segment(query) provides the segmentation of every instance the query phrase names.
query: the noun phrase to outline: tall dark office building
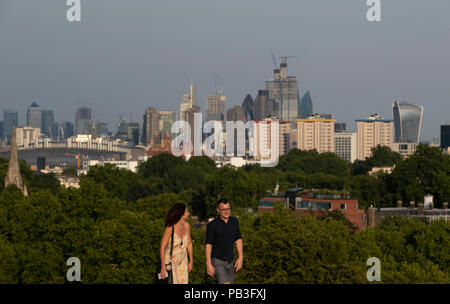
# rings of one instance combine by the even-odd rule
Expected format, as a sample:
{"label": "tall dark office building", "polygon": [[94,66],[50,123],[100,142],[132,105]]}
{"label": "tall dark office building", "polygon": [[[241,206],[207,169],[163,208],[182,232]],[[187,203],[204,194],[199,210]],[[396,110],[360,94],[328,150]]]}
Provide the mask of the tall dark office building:
{"label": "tall dark office building", "polygon": [[419,143],[420,137],[420,132],[422,120],[423,111],[424,107],[405,101],[395,101],[392,106],[393,106],[393,112],[395,132],[395,142],[400,143]]}
{"label": "tall dark office building", "polygon": [[0,140],[4,139],[3,138],[3,121],[0,121]]}
{"label": "tall dark office building", "polygon": [[306,118],[312,115],[313,113],[313,105],[311,96],[309,90],[308,90],[302,98],[300,104],[300,118]]}
{"label": "tall dark office building", "polygon": [[30,126],[34,128],[38,128],[41,129],[42,125],[42,115],[40,107],[37,103],[33,102],[28,108],[27,113],[27,126]]}
{"label": "tall dark office building", "polygon": [[3,113],[3,137],[6,138],[10,139],[11,138],[12,132],[13,127],[18,127],[18,111],[14,110],[4,110]]}
{"label": "tall dark office building", "polygon": [[54,126],[54,114],[52,110],[42,110],[41,112],[42,116],[41,123],[41,133],[47,135],[47,136],[52,138],[56,136]]}
{"label": "tall dark office building", "polygon": [[145,112],[145,113],[143,117],[143,128],[142,141],[145,146],[149,145],[151,141],[154,136],[159,134],[159,124],[160,116],[157,111],[153,108],[152,107],[148,107]]}
{"label": "tall dark office building", "polygon": [[135,123],[131,122],[132,123],[128,123],[128,137],[133,140],[132,141],[133,145],[135,146],[139,145],[139,123]]}
{"label": "tall dark office building", "polygon": [[450,124],[444,124],[446,125],[441,125],[441,131],[440,135],[441,139],[440,145],[442,149],[448,149],[450,146]]}
{"label": "tall dark office building", "polygon": [[282,120],[288,121],[292,121],[298,118],[299,110],[299,101],[298,82],[295,76],[287,76],[287,60],[290,56],[282,56],[282,61],[278,67],[274,69],[274,77],[265,82],[269,96],[268,97],[274,104],[272,111],[268,115],[277,117]]}
{"label": "tall dark office building", "polygon": [[244,109],[245,121],[250,121],[255,119],[254,110],[254,101],[250,94],[247,94],[243,102],[241,107]]}
{"label": "tall dark office building", "polygon": [[241,121],[246,122],[245,111],[242,107],[238,106],[234,106],[233,108],[227,110],[227,114],[226,119],[227,121],[231,121],[235,122],[237,121]]}
{"label": "tall dark office building", "polygon": [[85,106],[81,106],[83,107],[78,108],[76,113],[75,120],[75,133],[78,134],[89,134],[89,130],[92,123],[92,109]]}
{"label": "tall dark office building", "polygon": [[256,98],[254,104],[254,110],[255,108],[254,115],[254,119],[257,120],[262,120],[267,117],[273,116],[272,115],[274,111],[274,101],[269,99],[269,91],[267,90],[259,90]]}
{"label": "tall dark office building", "polygon": [[346,123],[341,123],[335,122],[335,133],[342,133],[346,131]]}

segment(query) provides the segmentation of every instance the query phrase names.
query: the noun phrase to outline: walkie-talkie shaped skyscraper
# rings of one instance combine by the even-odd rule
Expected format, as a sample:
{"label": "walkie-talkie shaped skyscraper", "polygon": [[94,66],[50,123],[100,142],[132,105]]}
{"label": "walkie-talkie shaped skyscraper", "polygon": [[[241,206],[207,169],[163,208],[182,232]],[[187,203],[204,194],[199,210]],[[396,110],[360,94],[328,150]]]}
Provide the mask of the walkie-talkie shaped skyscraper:
{"label": "walkie-talkie shaped skyscraper", "polygon": [[400,143],[419,143],[420,137],[420,132],[422,120],[423,110],[423,106],[417,105],[410,102],[404,101],[395,101],[393,104],[393,112],[395,131],[395,142]]}

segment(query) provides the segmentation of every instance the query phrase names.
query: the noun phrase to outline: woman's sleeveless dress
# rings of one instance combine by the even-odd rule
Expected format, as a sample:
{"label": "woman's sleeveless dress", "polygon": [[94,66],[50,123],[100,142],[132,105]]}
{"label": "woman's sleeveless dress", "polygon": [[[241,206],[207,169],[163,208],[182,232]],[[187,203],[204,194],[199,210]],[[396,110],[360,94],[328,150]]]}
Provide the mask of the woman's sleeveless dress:
{"label": "woman's sleeveless dress", "polygon": [[[176,233],[174,233],[173,256],[172,260],[172,264],[173,284],[188,284],[188,265],[187,246],[188,240],[187,235],[187,231],[183,239],[179,238]],[[170,236],[168,244],[165,250],[165,260],[167,264],[170,259],[169,255],[170,255],[171,238]]]}

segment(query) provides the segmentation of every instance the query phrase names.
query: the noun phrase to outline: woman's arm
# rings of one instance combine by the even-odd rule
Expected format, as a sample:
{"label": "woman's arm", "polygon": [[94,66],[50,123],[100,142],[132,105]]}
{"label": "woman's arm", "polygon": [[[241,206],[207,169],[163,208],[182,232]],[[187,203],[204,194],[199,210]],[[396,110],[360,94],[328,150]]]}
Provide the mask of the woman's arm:
{"label": "woman's arm", "polygon": [[165,268],[165,250],[167,246],[171,233],[172,227],[166,227],[160,244],[160,253],[161,267],[164,268]]}
{"label": "woman's arm", "polygon": [[186,227],[188,236],[188,242],[187,249],[189,257],[188,273],[189,272],[192,270],[193,266],[193,260],[194,262],[193,253],[193,247],[191,235],[190,224],[188,223],[186,223]]}

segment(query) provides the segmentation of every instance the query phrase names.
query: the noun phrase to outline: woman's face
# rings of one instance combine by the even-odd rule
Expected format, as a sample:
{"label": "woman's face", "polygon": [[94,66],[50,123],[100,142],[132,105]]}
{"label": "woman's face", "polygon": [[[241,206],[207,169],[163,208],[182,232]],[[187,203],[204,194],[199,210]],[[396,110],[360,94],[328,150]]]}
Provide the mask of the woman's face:
{"label": "woman's face", "polygon": [[182,218],[185,220],[187,220],[189,216],[189,212],[187,207],[185,211],[185,212]]}

